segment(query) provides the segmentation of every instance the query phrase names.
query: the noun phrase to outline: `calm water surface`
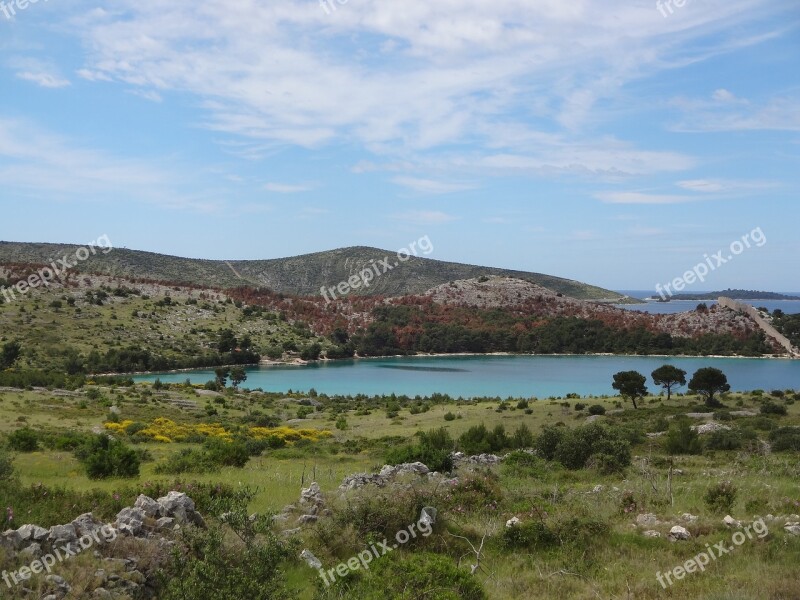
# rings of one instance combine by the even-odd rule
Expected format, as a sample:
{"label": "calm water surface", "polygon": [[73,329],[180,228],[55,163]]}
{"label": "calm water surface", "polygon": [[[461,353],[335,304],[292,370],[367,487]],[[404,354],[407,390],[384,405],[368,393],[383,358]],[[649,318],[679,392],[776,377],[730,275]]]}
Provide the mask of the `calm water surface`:
{"label": "calm water surface", "polygon": [[[466,398],[483,396],[544,397],[576,393],[582,395],[599,395],[614,394],[611,384],[613,373],[625,370],[636,370],[647,376],[649,389],[656,390],[649,373],[665,363],[674,364],[691,374],[700,367],[715,367],[725,371],[733,389],[739,391],[758,389],[800,389],[800,360],[610,356],[527,356],[422,357],[340,361],[302,366],[265,366],[248,368],[245,387],[277,392],[315,390],[329,394],[383,394],[428,395],[438,392]],[[153,381],[158,377],[163,382],[183,382],[188,378],[193,383],[204,383],[214,378],[213,368],[186,372],[135,376],[136,381]]]}

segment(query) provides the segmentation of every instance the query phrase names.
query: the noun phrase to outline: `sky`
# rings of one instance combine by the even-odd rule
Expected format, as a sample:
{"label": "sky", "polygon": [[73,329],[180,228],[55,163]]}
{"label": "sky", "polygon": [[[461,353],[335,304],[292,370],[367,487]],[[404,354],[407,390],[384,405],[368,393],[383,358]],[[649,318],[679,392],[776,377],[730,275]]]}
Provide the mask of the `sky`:
{"label": "sky", "polygon": [[[714,264],[705,281],[688,284],[686,291],[739,288],[800,292],[800,4],[795,0],[630,0],[623,2],[572,0],[245,0],[164,1],[0,0],[0,240],[81,244],[106,234],[115,246],[197,258],[271,259],[361,244],[395,251],[427,235],[434,248],[430,258],[548,273],[616,289],[647,289],[675,280],[700,263]],[[729,249],[747,236],[762,243]]]}

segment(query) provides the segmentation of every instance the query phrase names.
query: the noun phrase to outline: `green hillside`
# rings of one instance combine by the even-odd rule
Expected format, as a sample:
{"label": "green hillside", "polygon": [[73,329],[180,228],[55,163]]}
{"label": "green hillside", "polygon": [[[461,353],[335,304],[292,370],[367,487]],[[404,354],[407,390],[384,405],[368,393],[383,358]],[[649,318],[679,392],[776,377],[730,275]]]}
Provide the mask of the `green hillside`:
{"label": "green hillside", "polygon": [[[390,266],[398,265],[374,280],[368,289],[357,292],[362,294],[396,296],[421,293],[432,287],[455,280],[491,275],[521,278],[577,299],[620,300],[624,297],[613,291],[575,281],[543,274],[471,265],[414,257],[400,264],[393,252],[370,247],[351,247],[329,251],[279,259],[218,261],[184,258],[126,249],[115,249],[107,254],[98,253],[76,266],[73,270],[109,274],[119,276],[224,288],[244,285],[266,287],[276,292],[300,295],[318,295],[322,286],[331,287],[388,257]],[[0,264],[13,262],[46,264],[65,255],[72,255],[81,246],[37,243],[0,242]]]}

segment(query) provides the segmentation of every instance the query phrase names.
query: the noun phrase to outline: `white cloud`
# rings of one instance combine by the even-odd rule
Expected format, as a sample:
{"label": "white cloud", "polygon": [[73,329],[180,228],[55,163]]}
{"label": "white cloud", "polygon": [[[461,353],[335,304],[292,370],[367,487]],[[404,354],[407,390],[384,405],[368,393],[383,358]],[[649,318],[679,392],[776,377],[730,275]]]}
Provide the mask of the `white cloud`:
{"label": "white cloud", "polygon": [[697,197],[679,195],[653,194],[638,192],[602,192],[594,195],[604,203],[615,204],[631,204],[654,205],[676,204],[697,201]]}
{"label": "white cloud", "polygon": [[16,74],[16,76],[20,79],[32,82],[42,87],[49,88],[58,88],[67,87],[71,85],[69,81],[65,79],[49,73],[24,71]]}
{"label": "white cloud", "polygon": [[453,221],[458,218],[440,211],[432,211],[416,210],[394,215],[393,214],[393,219],[411,222],[418,224],[425,224],[430,225],[441,224]]}
{"label": "white cloud", "polygon": [[264,189],[272,193],[285,194],[293,194],[305,192],[312,190],[314,186],[306,184],[289,184],[272,182],[265,184]]}
{"label": "white cloud", "polygon": [[391,180],[396,184],[406,187],[418,193],[432,195],[447,194],[474,189],[478,186],[473,184],[454,182],[446,182],[413,177],[396,177]]}
{"label": "white cloud", "polygon": [[[603,117],[602,105],[620,99],[628,83],[710,56],[709,50],[690,51],[692,41],[717,35],[714,52],[720,53],[745,43],[740,38],[719,33],[750,20],[757,10],[763,15],[782,10],[766,0],[708,0],[682,13],[681,18],[661,19],[652,5],[590,3],[555,0],[405,0],[401,3],[382,0],[352,0],[328,16],[317,3],[274,0],[268,3],[238,3],[234,11],[227,0],[206,0],[200,4],[181,0],[119,1],[113,10],[95,10],[73,22],[90,51],[80,76],[92,80],[110,79],[148,91],[178,91],[195,97],[207,113],[205,127],[254,144],[246,150],[251,158],[261,158],[275,143],[314,148],[336,141],[355,142],[374,153],[416,161],[413,154],[456,144],[480,142],[492,150],[481,156],[452,152],[450,162],[464,161],[500,171],[519,168],[542,174],[578,173],[606,175],[685,169],[690,157],[629,147],[605,148],[605,140],[591,139],[592,124]],[[529,126],[536,121],[561,133],[544,135]],[[528,141],[522,146],[513,143],[509,130]]]}
{"label": "white cloud", "polygon": [[13,56],[6,61],[10,68],[15,71],[15,76],[19,79],[31,82],[41,87],[53,89],[61,88],[70,86],[71,82],[59,74],[59,69],[49,62],[31,57]]}

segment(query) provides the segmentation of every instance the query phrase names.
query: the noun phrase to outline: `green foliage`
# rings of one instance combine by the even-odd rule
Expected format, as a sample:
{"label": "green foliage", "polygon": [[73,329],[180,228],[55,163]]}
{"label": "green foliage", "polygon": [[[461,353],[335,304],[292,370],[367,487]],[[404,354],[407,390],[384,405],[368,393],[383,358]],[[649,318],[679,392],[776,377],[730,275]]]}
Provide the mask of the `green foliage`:
{"label": "green foliage", "polygon": [[348,423],[345,417],[340,417],[336,420],[335,425],[335,427],[340,430],[347,430],[348,428]]}
{"label": "green foliage", "polygon": [[21,344],[17,341],[10,341],[5,343],[0,351],[0,370],[6,369],[12,367],[17,360],[21,352]]}
{"label": "green foliage", "polygon": [[431,430],[426,433],[418,432],[419,443],[412,446],[403,446],[392,449],[386,454],[386,462],[393,465],[414,462],[421,462],[433,471],[444,472],[450,472],[453,468],[453,463],[451,455],[455,443],[445,428]]}
{"label": "green foliage", "polygon": [[704,500],[708,508],[713,512],[722,514],[725,513],[729,514],[733,512],[733,508],[738,492],[737,488],[729,481],[724,481],[710,487],[704,495]]}
{"label": "green foliage", "polygon": [[772,446],[772,450],[777,452],[788,451],[800,452],[800,429],[788,427],[784,427],[770,431],[769,439]]}
{"label": "green foliage", "polygon": [[38,450],[39,444],[39,439],[37,433],[29,427],[25,427],[15,431],[8,435],[8,444],[11,449],[20,452],[30,453]]}
{"label": "green foliage", "polygon": [[784,416],[788,414],[786,406],[778,404],[774,402],[768,400],[763,402],[760,408],[760,413],[764,415],[773,415]]}
{"label": "green foliage", "polygon": [[173,453],[164,461],[156,465],[155,470],[155,474],[171,474],[175,475],[189,473],[200,474],[220,471],[219,465],[213,461],[207,453],[199,449],[183,448],[177,452]]}
{"label": "green foliage", "polygon": [[319,359],[322,349],[321,345],[315,342],[307,346],[302,350],[300,355],[303,360],[308,361],[315,361]]}
{"label": "green foliage", "polygon": [[85,443],[75,451],[76,456],[83,464],[90,479],[103,479],[113,477],[129,478],[138,477],[141,459],[138,453],[121,442],[102,434],[96,434],[89,437]]}
{"label": "green foliage", "polygon": [[701,454],[702,446],[698,433],[692,429],[689,421],[685,419],[680,419],[671,425],[666,437],[666,450],[670,455],[687,454]]}
{"label": "green foliage", "polygon": [[655,384],[661,386],[666,390],[668,395],[667,399],[670,400],[672,391],[676,387],[686,385],[686,371],[672,365],[666,364],[654,370],[651,375]]}
{"label": "green foliage", "polygon": [[716,398],[716,395],[730,390],[726,375],[721,370],[709,367],[705,367],[697,370],[688,384],[690,392],[699,394],[703,397],[707,406],[712,407],[721,405]]}
{"label": "green foliage", "polygon": [[[206,600],[229,600],[233,598],[252,600],[281,600],[291,598],[281,566],[293,553],[294,548],[281,540],[272,532],[270,515],[258,515],[253,520],[248,517],[246,498],[225,506],[226,517],[224,523],[212,523],[207,529],[185,528],[181,530],[181,544],[174,550],[171,561],[162,574],[161,580],[163,588],[158,595],[163,600],[186,600],[190,598],[202,598]],[[218,514],[224,509],[220,502],[213,510]]]}
{"label": "green foliage", "polygon": [[704,447],[708,450],[717,450],[726,451],[737,450],[741,448],[743,443],[742,436],[740,433],[730,430],[718,430],[709,434],[705,439]]}
{"label": "green foliage", "polygon": [[207,453],[212,462],[222,466],[230,466],[240,468],[244,467],[250,457],[250,453],[247,445],[242,441],[237,440],[230,442],[216,438],[208,438],[204,445]]}
{"label": "green foliage", "polygon": [[478,580],[463,569],[459,569],[451,558],[439,554],[427,553],[406,554],[394,553],[376,561],[361,577],[355,578],[351,574],[344,584],[349,588],[346,597],[364,600],[416,600],[421,597],[420,592],[426,590],[425,597],[437,600],[485,600],[487,596]]}
{"label": "green foliage", "polygon": [[598,404],[594,404],[589,407],[588,411],[590,415],[604,415],[606,412],[606,408],[602,405]]}
{"label": "green foliage", "polygon": [[637,408],[637,400],[645,396],[648,392],[646,385],[646,378],[641,374],[636,371],[624,371],[616,373],[613,377],[612,388],[620,392],[621,397],[631,400],[634,407]]}
{"label": "green foliage", "polygon": [[543,459],[528,452],[520,451],[514,451],[507,456],[502,464],[502,470],[504,474],[515,477],[524,477],[538,479],[540,480],[545,479],[550,468]]}
{"label": "green foliage", "polygon": [[550,529],[544,522],[536,520],[532,520],[510,527],[505,528],[502,537],[502,543],[505,548],[511,550],[520,550],[539,551],[557,547],[560,543],[557,534]]}
{"label": "green foliage", "polygon": [[456,415],[449,411],[443,417],[445,421],[452,421],[456,419]]}
{"label": "green foliage", "polygon": [[597,424],[591,424],[570,429],[550,426],[544,428],[533,445],[539,455],[547,460],[555,460],[568,469],[578,469],[594,467],[604,473],[619,472],[631,463],[631,446],[626,433],[618,429],[614,429]]}
{"label": "green foliage", "polygon": [[569,469],[580,469],[593,466],[605,473],[620,472],[631,463],[631,451],[630,444],[620,432],[597,424],[590,424],[567,431],[555,451],[554,459]]}

